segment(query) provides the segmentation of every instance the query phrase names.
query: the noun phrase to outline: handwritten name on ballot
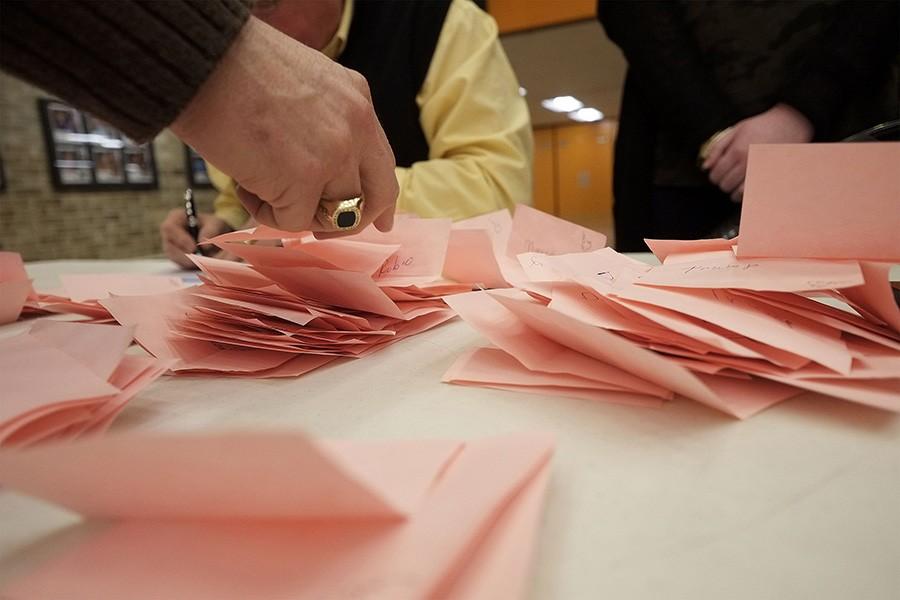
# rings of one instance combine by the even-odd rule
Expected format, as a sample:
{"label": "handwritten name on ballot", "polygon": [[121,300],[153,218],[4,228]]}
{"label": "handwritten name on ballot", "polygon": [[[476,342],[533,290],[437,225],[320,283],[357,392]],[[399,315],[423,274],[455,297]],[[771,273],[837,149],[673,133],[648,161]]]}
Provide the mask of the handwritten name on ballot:
{"label": "handwritten name on ballot", "polygon": [[513,217],[512,228],[506,251],[508,256],[515,257],[522,253],[533,252],[550,255],[557,255],[582,252],[589,252],[606,246],[606,238],[603,234],[542,212],[525,205],[518,205]]}
{"label": "handwritten name on ballot", "polygon": [[656,266],[636,278],[635,283],[661,287],[708,288],[727,288],[766,291],[795,292],[824,289],[842,289],[861,285],[865,282],[859,264],[854,261],[822,261],[807,259],[759,259],[752,261],[742,261],[734,256],[722,255],[712,259],[688,263],[678,263]]}

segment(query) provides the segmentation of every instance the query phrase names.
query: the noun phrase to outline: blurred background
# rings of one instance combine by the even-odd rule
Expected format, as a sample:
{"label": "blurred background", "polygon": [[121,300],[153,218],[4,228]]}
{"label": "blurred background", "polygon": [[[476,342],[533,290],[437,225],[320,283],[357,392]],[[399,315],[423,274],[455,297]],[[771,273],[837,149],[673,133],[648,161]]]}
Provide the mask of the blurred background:
{"label": "blurred background", "polygon": [[[123,258],[160,254],[159,224],[170,209],[180,206],[185,187],[193,187],[201,211],[209,211],[216,191],[210,187],[201,162],[168,130],[146,147],[136,145],[107,126],[55,102],[42,91],[0,72],[0,250],[16,250],[27,260],[74,258]],[[517,74],[530,109],[535,139],[534,176],[534,205],[539,209],[612,235],[612,157],[625,63],[620,51],[608,39],[595,18],[596,0],[487,0],[487,10],[497,21],[503,45]]]}

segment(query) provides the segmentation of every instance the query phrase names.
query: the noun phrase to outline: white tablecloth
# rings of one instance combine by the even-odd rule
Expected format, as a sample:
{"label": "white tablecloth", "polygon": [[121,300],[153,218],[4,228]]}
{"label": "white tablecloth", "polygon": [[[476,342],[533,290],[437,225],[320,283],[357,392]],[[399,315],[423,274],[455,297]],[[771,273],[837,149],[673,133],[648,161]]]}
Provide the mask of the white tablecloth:
{"label": "white tablecloth", "polygon": [[[555,433],[558,443],[534,573],[532,599],[761,599],[772,598],[895,599],[900,597],[900,417],[813,394],[788,401],[742,423],[691,401],[677,400],[658,410],[442,384],[439,378],[461,352],[484,341],[458,319],[361,360],[332,365],[294,380],[258,380],[215,377],[164,377],[134,399],[115,423],[114,429],[189,431],[217,429],[300,428],[317,436],[341,438],[436,437],[469,438],[519,430],[540,430]],[[0,583],[90,531],[77,516],[10,492],[0,492]],[[174,272],[167,262],[160,261],[59,261],[27,266],[40,290],[53,287],[60,272]],[[7,335],[26,326],[17,323],[0,331]]]}

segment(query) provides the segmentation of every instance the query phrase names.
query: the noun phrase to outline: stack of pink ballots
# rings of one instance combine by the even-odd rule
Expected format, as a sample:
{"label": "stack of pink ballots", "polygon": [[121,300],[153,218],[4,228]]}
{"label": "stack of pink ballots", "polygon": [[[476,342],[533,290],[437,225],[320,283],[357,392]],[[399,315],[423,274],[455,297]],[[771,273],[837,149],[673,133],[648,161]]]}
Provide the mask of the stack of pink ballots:
{"label": "stack of pink ballots", "polygon": [[17,336],[0,339],[0,381],[3,387],[3,400],[0,404],[0,446],[23,446],[104,431],[132,397],[166,371],[169,364],[150,357],[124,354],[132,341],[132,329],[118,326],[49,321],[42,321],[34,324],[29,331]]}
{"label": "stack of pink ballots", "polygon": [[152,296],[113,297],[99,301],[121,324],[136,326],[135,340],[154,356],[175,360],[175,372],[211,372],[258,377],[283,377],[300,375],[341,357],[363,357],[390,344],[443,323],[454,316],[442,299],[444,295],[471,290],[471,285],[444,280],[442,274],[451,228],[450,220],[400,218],[390,234],[370,229],[348,238],[319,240],[309,234],[286,233],[265,227],[218,236],[211,242],[244,260],[240,263],[196,256],[191,257],[200,269],[201,285],[172,293]]}
{"label": "stack of pink ballots", "polygon": [[[808,390],[900,412],[900,329],[885,269],[868,263],[775,259],[736,259],[728,241],[722,240],[723,251],[664,253],[661,248],[687,250],[711,243],[653,244],[664,264],[654,268],[606,249],[588,253],[555,256],[531,253],[518,256],[530,280],[518,289],[468,293],[446,299],[461,317],[491,341],[494,347],[477,349],[462,357],[444,377],[449,382],[655,406],[677,393],[741,418]],[[858,309],[852,313],[808,297],[842,298]]]}
{"label": "stack of pink ballots", "polygon": [[0,451],[0,485],[105,521],[106,528],[62,549],[48,560],[0,587],[0,596],[13,598],[128,599],[189,598],[193,600],[365,598],[391,600],[410,598],[524,598],[549,475],[554,440],[540,434],[519,434],[478,440],[326,441],[288,432],[190,434],[184,435],[113,434],[67,443]]}
{"label": "stack of pink ballots", "polygon": [[[900,260],[896,231],[880,223],[889,217],[900,223],[900,181],[891,169],[872,174],[860,165],[862,178],[853,189],[871,204],[860,218],[851,214],[861,208],[842,197],[829,199],[828,188],[811,190],[819,213],[842,215],[834,219],[843,227],[831,248],[821,231],[803,233],[801,217],[783,215],[800,185],[822,180],[829,187],[827,172],[841,172],[849,153],[862,165],[880,164],[866,143],[852,148],[764,147],[763,160],[750,158],[758,177],[747,182],[744,211],[751,214],[738,240],[648,241],[662,265],[652,267],[607,249],[578,253],[520,252],[516,257],[524,277],[512,282],[517,289],[467,293],[446,299],[449,305],[493,344],[463,355],[444,376],[448,382],[641,405],[658,405],[678,394],[742,419],[808,390],[900,413],[900,314],[889,280],[890,264]],[[796,234],[816,240],[814,257],[785,258],[767,228],[782,219],[785,236],[792,225]],[[802,173],[804,167],[791,162],[798,154],[826,171],[799,183],[783,177],[785,190],[772,189],[770,179],[762,197],[755,195],[759,173]],[[775,256],[745,258],[741,247],[770,249]],[[845,257],[861,247],[846,243],[848,237],[865,245],[864,261]],[[759,204],[777,203],[781,208],[759,209]],[[896,144],[887,162],[900,158]],[[755,218],[760,210],[772,219]]]}
{"label": "stack of pink ballots", "polygon": [[156,357],[175,360],[173,370],[182,373],[212,372],[250,377],[288,377],[301,375],[336,359],[364,357],[388,345],[441,324],[454,317],[444,298],[474,289],[502,286],[525,277],[514,257],[517,252],[538,248],[570,250],[604,246],[603,235],[522,206],[513,219],[506,210],[453,224],[449,220],[398,217],[393,230],[386,234],[371,228],[348,237],[321,240],[308,233],[290,233],[263,227],[221,235],[210,242],[245,261],[240,263],[191,255],[200,270],[201,285],[169,294],[107,298],[99,302],[119,323],[136,327],[135,340]]}

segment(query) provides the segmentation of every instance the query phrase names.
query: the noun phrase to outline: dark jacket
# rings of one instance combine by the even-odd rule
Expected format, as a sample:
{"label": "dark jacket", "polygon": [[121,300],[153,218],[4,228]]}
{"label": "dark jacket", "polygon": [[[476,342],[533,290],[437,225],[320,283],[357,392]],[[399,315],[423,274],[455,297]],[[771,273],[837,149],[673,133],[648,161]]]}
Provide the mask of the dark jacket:
{"label": "dark jacket", "polygon": [[713,133],[782,102],[795,107],[813,123],[816,141],[835,141],[878,122],[899,118],[896,59],[900,42],[900,4],[897,0],[860,2],[825,0],[803,2],[657,1],[599,0],[597,14],[608,35],[623,51],[629,64],[623,95],[615,155],[614,186],[617,249],[646,250],[641,239],[646,235],[652,186],[711,186],[695,162],[699,147]]}

